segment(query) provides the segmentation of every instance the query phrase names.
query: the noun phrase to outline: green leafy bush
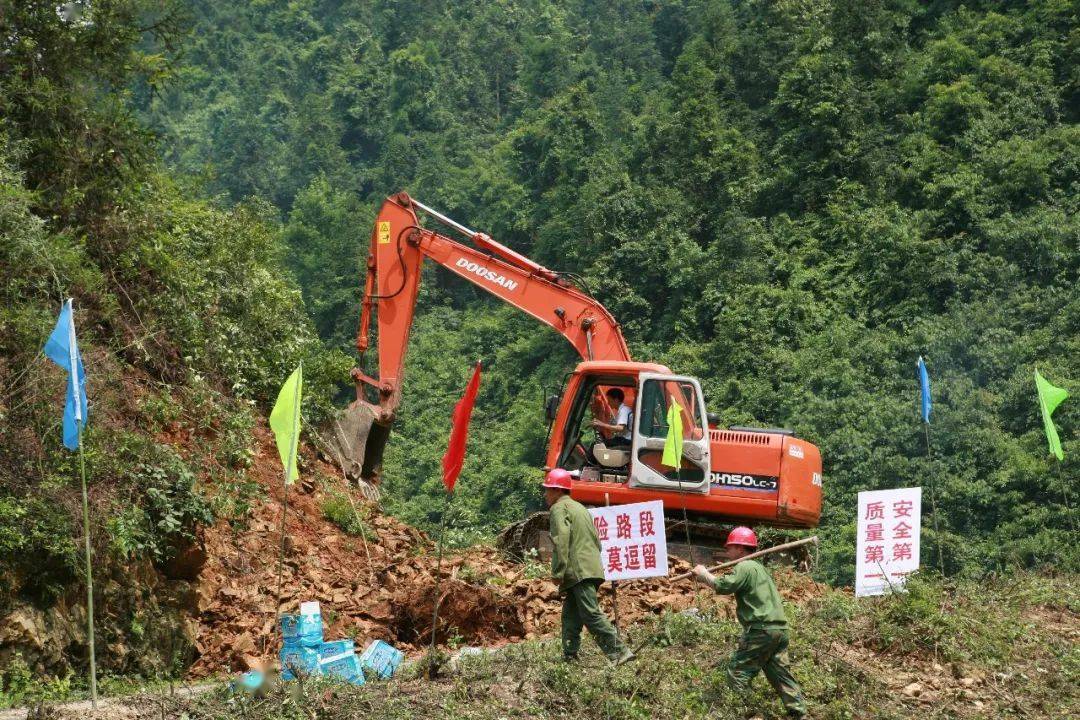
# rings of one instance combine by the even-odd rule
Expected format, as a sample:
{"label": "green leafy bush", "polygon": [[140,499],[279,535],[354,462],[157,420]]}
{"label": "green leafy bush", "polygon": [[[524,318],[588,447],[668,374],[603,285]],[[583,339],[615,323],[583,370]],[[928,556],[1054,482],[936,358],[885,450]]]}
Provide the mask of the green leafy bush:
{"label": "green leafy bush", "polygon": [[198,489],[195,473],[170,446],[148,444],[135,437],[132,447],[126,448],[132,456],[119,458],[122,467],[130,462],[129,479],[135,495],[129,503],[118,508],[108,522],[113,549],[123,558],[149,557],[160,563],[172,558],[185,543],[194,539],[197,527],[212,522],[213,515],[209,504]]}
{"label": "green leafy bush", "polygon": [[[50,603],[62,595],[69,584],[82,574],[76,542],[78,528],[74,526],[66,509],[46,497],[0,497],[0,577],[8,576],[7,591],[13,594],[17,592],[29,599],[44,604]],[[6,598],[0,597],[0,608]]]}

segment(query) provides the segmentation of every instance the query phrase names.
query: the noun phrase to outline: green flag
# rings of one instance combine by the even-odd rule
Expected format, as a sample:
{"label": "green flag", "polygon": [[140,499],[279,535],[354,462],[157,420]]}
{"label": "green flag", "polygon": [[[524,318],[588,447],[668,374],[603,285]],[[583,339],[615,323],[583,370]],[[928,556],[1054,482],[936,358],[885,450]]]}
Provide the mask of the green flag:
{"label": "green flag", "polygon": [[302,382],[302,362],[285,382],[279,392],[277,400],[271,412],[269,420],[270,426],[275,435],[276,443],[283,466],[286,470],[285,485],[291,484],[298,475],[296,459],[300,428],[300,413]]}
{"label": "green flag", "polygon": [[681,467],[683,440],[682,407],[672,398],[667,414],[668,433],[666,438],[661,463],[667,466],[675,468]]}
{"label": "green flag", "polygon": [[1058,434],[1052,419],[1052,414],[1059,404],[1068,397],[1068,393],[1065,389],[1057,387],[1051,384],[1036,370],[1035,375],[1041,413],[1050,451],[1059,461],[1063,460],[1063,452]]}

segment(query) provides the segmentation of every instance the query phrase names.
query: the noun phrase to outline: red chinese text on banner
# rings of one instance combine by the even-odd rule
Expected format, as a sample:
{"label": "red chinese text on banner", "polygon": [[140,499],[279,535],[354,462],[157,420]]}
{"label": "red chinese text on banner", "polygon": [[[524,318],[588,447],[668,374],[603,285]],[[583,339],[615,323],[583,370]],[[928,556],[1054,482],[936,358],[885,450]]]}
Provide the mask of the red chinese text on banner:
{"label": "red chinese text on banner", "polygon": [[860,492],[858,498],[856,567],[856,596],[878,595],[903,588],[906,577],[919,569],[919,536],[921,521],[921,487],[888,490]]}
{"label": "red chinese text on banner", "polygon": [[668,575],[666,538],[662,500],[650,502],[592,508],[590,512],[601,542],[602,552],[601,556],[607,580],[624,580]]}

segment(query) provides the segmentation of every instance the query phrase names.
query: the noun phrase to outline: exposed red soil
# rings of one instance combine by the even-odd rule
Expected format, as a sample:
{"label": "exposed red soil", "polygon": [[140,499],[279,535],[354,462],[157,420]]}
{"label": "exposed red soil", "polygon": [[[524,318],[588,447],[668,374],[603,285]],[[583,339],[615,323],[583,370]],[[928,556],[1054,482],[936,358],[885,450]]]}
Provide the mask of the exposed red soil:
{"label": "exposed red soil", "polygon": [[[321,515],[322,489],[296,484],[288,492],[287,543],[281,586],[283,612],[295,612],[303,600],[319,600],[328,639],[354,637],[361,646],[374,639],[383,639],[410,653],[430,643],[436,560],[432,539],[367,505],[368,526],[379,538],[369,540],[367,551],[361,538],[347,535]],[[196,646],[201,656],[190,671],[195,678],[273,660],[279,641],[275,626],[282,490],[280,467],[270,433],[262,425],[256,430],[258,452],[250,477],[262,486],[268,499],[255,505],[245,527],[238,529],[221,520],[205,532],[206,561],[197,581],[198,625]],[[548,578],[526,578],[525,567],[507,560],[490,547],[477,547],[444,558],[438,643],[452,637],[467,644],[493,646],[551,633],[558,628],[561,604],[556,585]],[[620,584],[618,591],[620,624],[630,624],[648,615],[684,609],[695,603],[695,583],[658,578]],[[816,585],[803,577],[796,592],[806,596],[821,594]],[[327,476],[340,478],[332,466],[310,459]],[[673,575],[688,569],[683,560],[671,559]],[[611,591],[605,587],[601,600],[610,613]],[[365,507],[359,491],[351,493],[358,507]],[[343,481],[334,490],[344,492]]]}

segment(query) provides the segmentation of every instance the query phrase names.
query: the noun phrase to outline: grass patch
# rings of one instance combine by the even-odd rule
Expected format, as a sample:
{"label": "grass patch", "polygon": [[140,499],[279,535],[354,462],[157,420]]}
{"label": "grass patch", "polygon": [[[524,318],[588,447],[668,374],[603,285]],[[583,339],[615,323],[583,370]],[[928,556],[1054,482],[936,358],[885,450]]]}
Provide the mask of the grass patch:
{"label": "grass patch", "polygon": [[363,538],[370,542],[378,542],[378,535],[368,525],[370,518],[370,509],[366,506],[357,505],[347,496],[342,493],[332,490],[327,490],[320,505],[323,516],[349,535]]}

